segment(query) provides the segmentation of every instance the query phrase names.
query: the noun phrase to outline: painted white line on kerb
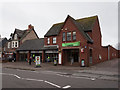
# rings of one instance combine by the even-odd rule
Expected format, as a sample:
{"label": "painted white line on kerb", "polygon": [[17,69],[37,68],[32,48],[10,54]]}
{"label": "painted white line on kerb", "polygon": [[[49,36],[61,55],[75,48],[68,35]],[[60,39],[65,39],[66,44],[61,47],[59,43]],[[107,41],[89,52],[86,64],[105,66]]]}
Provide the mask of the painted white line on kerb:
{"label": "painted white line on kerb", "polygon": [[62,88],[65,89],[72,87],[69,85],[65,86]]}
{"label": "painted white line on kerb", "polygon": [[58,88],[61,88],[61,86],[55,84],[48,81],[44,81],[44,82],[49,84]]}

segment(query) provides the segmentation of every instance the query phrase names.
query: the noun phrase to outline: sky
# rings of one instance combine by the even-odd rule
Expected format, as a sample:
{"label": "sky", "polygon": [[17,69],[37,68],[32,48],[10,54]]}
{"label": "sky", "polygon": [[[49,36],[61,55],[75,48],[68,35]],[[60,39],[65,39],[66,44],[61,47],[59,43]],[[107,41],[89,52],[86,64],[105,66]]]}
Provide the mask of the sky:
{"label": "sky", "polygon": [[74,0],[58,2],[52,1],[53,2],[44,1],[30,0],[29,2],[27,1],[21,1],[17,2],[13,0],[11,2],[7,0],[0,2],[0,33],[2,37],[6,37],[9,38],[11,33],[13,33],[15,29],[15,28],[23,30],[27,29],[29,24],[31,24],[33,25],[36,32],[40,38],[43,38],[44,36],[47,32],[52,26],[53,24],[62,22],[66,19],[67,15],[69,15],[73,17],[74,19],[78,19],[91,16],[98,15],[100,25],[102,36],[102,45],[105,46],[110,44],[111,45],[116,48],[116,46],[118,42],[118,1],[116,0],[109,0],[104,1],[100,0],[97,1],[93,0],[90,2],[86,1],[88,0],[80,1]]}

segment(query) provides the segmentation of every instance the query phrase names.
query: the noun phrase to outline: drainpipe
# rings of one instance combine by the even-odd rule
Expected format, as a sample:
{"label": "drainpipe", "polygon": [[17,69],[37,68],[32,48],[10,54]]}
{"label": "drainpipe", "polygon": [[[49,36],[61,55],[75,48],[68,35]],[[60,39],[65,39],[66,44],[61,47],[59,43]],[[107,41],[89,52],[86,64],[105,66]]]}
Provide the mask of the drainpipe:
{"label": "drainpipe", "polygon": [[108,60],[110,60],[110,49],[108,45]]}

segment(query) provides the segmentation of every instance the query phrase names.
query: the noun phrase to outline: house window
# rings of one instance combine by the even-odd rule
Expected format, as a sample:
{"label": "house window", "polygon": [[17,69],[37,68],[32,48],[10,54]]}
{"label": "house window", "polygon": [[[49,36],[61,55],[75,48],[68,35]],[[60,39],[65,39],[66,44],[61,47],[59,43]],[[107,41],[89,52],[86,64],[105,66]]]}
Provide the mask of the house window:
{"label": "house window", "polygon": [[50,44],[50,38],[48,38],[47,41],[48,44]]}
{"label": "house window", "polygon": [[53,37],[53,44],[57,43],[56,42],[56,37]]}
{"label": "house window", "polygon": [[67,32],[67,41],[71,41],[71,32]]}
{"label": "house window", "polygon": [[17,34],[15,34],[14,38],[16,41],[17,37]]}
{"label": "house window", "polygon": [[8,42],[8,48],[10,48],[10,42]]}
{"label": "house window", "polygon": [[12,48],[14,48],[14,42],[12,42]]}
{"label": "house window", "polygon": [[63,32],[63,41],[65,41],[65,32]]}
{"label": "house window", "polygon": [[18,47],[18,43],[16,41],[15,43],[15,47]]}
{"label": "house window", "polygon": [[17,48],[18,46],[18,41],[13,41],[12,44],[12,48]]}
{"label": "house window", "polygon": [[73,40],[76,40],[76,32],[73,32]]}

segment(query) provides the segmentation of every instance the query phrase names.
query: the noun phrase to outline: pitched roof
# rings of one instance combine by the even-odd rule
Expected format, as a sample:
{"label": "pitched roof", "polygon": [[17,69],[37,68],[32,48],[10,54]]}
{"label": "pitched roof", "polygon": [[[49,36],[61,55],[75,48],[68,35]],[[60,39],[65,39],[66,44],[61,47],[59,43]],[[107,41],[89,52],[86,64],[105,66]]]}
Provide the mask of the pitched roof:
{"label": "pitched roof", "polygon": [[42,38],[38,39],[27,40],[16,50],[19,51],[26,51],[30,50],[34,51],[38,50],[42,50],[42,49],[44,46],[44,38]]}
{"label": "pitched roof", "polygon": [[27,34],[27,30],[25,30],[15,29],[15,32],[18,36],[20,39],[26,32]]}
{"label": "pitched roof", "polygon": [[[75,19],[68,15],[68,17],[70,17],[73,22],[77,27],[83,35],[88,41],[89,42],[93,42],[93,41],[88,34],[86,34],[87,31],[91,31],[95,22],[97,18],[97,16],[94,16],[80,19],[75,20]],[[45,37],[58,35],[60,31],[64,24],[64,22],[56,24],[54,24],[45,35]]]}
{"label": "pitched roof", "polygon": [[0,47],[4,47],[4,45],[8,42],[7,38],[1,38],[0,43]]}

